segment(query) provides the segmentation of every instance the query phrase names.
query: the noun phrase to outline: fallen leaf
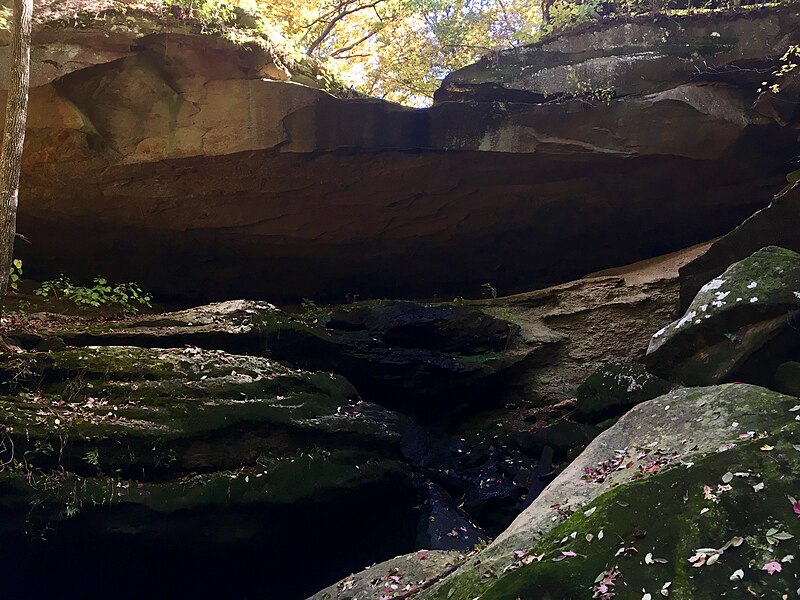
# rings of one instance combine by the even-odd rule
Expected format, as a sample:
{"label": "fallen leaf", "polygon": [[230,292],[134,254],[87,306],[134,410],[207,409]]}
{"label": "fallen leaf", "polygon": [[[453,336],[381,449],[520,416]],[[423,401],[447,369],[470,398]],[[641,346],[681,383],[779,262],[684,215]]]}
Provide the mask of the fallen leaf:
{"label": "fallen leaf", "polygon": [[774,446],[768,445],[766,444],[760,448],[760,450],[765,451],[770,451],[774,450]]}
{"label": "fallen leaf", "polygon": [[729,577],[730,581],[739,581],[743,579],[744,577],[744,571],[741,569],[737,569],[739,570],[734,571],[732,575]]}
{"label": "fallen leaf", "polygon": [[782,571],[782,567],[780,563],[775,561],[767,563],[761,569],[767,572],[771,575],[775,573],[778,573]]}

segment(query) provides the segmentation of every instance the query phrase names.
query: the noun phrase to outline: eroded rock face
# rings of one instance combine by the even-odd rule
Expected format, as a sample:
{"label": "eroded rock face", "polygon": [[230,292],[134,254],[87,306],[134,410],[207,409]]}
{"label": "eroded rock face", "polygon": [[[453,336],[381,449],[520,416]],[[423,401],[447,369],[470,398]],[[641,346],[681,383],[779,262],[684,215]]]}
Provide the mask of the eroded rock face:
{"label": "eroded rock face", "polygon": [[[214,299],[242,297],[298,300],[303,297],[387,296],[477,295],[486,281],[506,293],[568,280],[595,270],[653,256],[722,234],[764,204],[796,142],[789,129],[749,107],[756,91],[749,80],[726,78],[655,85],[609,104],[443,103],[428,110],[411,110],[375,100],[339,100],[315,89],[264,77],[272,57],[236,47],[210,36],[115,29],[106,37],[101,23],[82,28],[41,29],[35,36],[34,77],[18,227],[33,243],[19,247],[30,275],[90,277],[100,272],[114,280],[135,280],[155,294]],[[744,48],[710,54],[720,71],[746,66],[756,45],[760,56],[794,39],[795,12],[783,9],[733,21]],[[728,37],[709,37],[728,22],[703,24],[705,39],[726,47]],[[626,76],[640,81],[633,65]],[[564,36],[565,45],[584,39]]]}
{"label": "eroded rock face", "polygon": [[41,348],[52,343],[75,346],[116,345],[173,348],[188,344],[197,347],[268,356],[304,368],[338,373],[348,377],[364,395],[383,405],[393,406],[429,419],[473,405],[496,405],[495,390],[499,377],[541,354],[547,355],[558,338],[529,338],[521,335],[519,326],[474,307],[443,304],[427,305],[410,302],[380,302],[326,309],[316,307],[301,313],[289,314],[266,302],[250,301],[227,301],[159,315],[143,315],[104,324],[60,323],[56,317],[40,316],[48,325],[23,328],[9,334],[10,338],[28,348]]}

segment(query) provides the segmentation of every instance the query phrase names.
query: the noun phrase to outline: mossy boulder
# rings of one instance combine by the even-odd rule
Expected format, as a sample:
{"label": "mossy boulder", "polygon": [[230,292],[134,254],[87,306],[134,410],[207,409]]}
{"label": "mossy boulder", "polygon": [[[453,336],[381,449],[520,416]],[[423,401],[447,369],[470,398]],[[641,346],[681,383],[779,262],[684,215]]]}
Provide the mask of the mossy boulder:
{"label": "mossy boulder", "polygon": [[345,375],[368,398],[390,407],[412,412],[420,418],[489,403],[497,395],[486,392],[503,383],[501,379],[545,344],[529,343],[521,338],[519,326],[473,307],[444,304],[428,305],[410,302],[377,302],[311,313],[312,321],[268,315],[260,323],[271,356],[308,368],[330,370]]}
{"label": "mossy boulder", "polygon": [[637,363],[605,365],[593,373],[576,391],[578,415],[591,422],[599,422],[622,413],[631,406],[667,393],[671,386],[668,382],[649,373],[644,365]]}
{"label": "mossy boulder", "polygon": [[[336,579],[355,566],[413,549],[419,516],[417,487],[410,466],[404,461],[401,443],[411,424],[406,417],[361,401],[352,385],[341,376],[293,369],[266,358],[191,347],[168,349],[104,346],[0,355],[0,539],[4,541],[0,561],[9,568],[8,588],[34,597],[83,596],[84,566],[90,563],[99,589],[133,572],[142,574],[129,584],[129,595],[141,598],[154,589],[171,597],[205,597],[224,580],[232,597],[249,597],[257,587],[252,579],[238,577],[243,568],[256,569],[275,584],[277,597],[301,597],[319,587],[302,578],[280,579],[297,568],[298,557],[323,581]],[[164,568],[201,573],[196,580],[163,575]]]}
{"label": "mossy boulder", "polygon": [[13,448],[6,448],[2,458],[41,468],[57,466],[80,473],[109,472],[160,478],[168,473],[225,469],[282,459],[310,448],[367,448],[372,456],[398,456],[405,419],[380,407],[361,402],[354,388],[345,379],[326,373],[311,373],[288,368],[268,359],[193,348],[163,350],[132,347],[99,347],[0,356],[0,373],[5,381],[0,399],[0,418]]}
{"label": "mossy boulder", "polygon": [[[497,540],[435,586],[421,593],[419,598],[529,598],[559,600],[591,596],[594,583],[617,566],[621,572],[615,598],[639,600],[645,592],[655,597],[669,580],[671,598],[714,598],[738,585],[728,578],[739,568],[745,570],[748,583],[767,593],[785,589],[794,581],[791,564],[784,564],[784,574],[769,576],[761,567],[792,553],[766,534],[772,529],[798,535],[798,520],[786,495],[797,495],[793,488],[800,469],[800,453],[795,448],[800,438],[795,418],[798,399],[746,384],[728,384],[714,387],[680,389],[637,406],[604,433],[541,494]],[[736,535],[745,539],[741,549],[728,545],[724,555],[698,570],[688,561],[698,549],[720,549]]]}
{"label": "mossy boulder", "polygon": [[37,317],[10,333],[10,338],[26,348],[35,348],[45,340],[56,338],[71,346],[117,345],[172,348],[190,345],[208,349],[224,349],[232,353],[263,355],[307,369],[339,373],[351,380],[363,396],[381,404],[427,415],[489,402],[496,396],[485,392],[498,384],[502,376],[548,343],[524,340],[517,325],[473,307],[444,304],[430,305],[411,302],[371,302],[342,307],[323,308],[312,305],[297,313],[282,311],[265,302],[238,300],[212,304],[158,315],[141,315],[121,320],[94,324]]}
{"label": "mossy boulder", "polygon": [[789,361],[780,365],[776,371],[775,377],[777,390],[790,395],[800,396],[800,362],[794,361]]}
{"label": "mossy boulder", "polygon": [[777,366],[800,349],[800,336],[796,336],[796,322],[800,309],[800,254],[782,248],[771,246],[757,251],[749,257],[730,266],[724,273],[702,287],[683,316],[654,334],[647,352],[646,364],[653,373],[687,385],[706,385],[737,379],[759,383],[768,383]]}

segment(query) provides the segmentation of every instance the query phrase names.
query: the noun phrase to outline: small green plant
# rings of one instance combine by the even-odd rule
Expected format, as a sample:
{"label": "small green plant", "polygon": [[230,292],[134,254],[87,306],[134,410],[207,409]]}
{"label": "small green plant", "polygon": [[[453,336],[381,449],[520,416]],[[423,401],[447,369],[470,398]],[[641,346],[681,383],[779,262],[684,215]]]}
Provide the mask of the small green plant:
{"label": "small green plant", "polygon": [[555,102],[562,102],[566,100],[573,99],[581,100],[587,103],[592,104],[601,103],[608,104],[614,99],[616,92],[613,87],[603,87],[595,86],[589,81],[580,80],[576,72],[572,69],[567,76],[568,89],[566,95],[557,98]]}
{"label": "small green plant", "polygon": [[481,289],[484,296],[489,296],[494,299],[496,299],[498,294],[497,288],[488,282],[481,285]]}
{"label": "small green plant", "polygon": [[94,285],[90,287],[76,285],[67,277],[62,274],[59,278],[43,282],[35,292],[38,296],[47,297],[52,296],[65,299],[78,305],[86,305],[96,307],[115,305],[122,306],[126,311],[137,312],[143,306],[152,308],[152,295],[142,291],[139,285],[133,282],[116,284],[109,283],[105,278],[98,276],[93,279]]}
{"label": "small green plant", "polygon": [[73,494],[71,498],[67,502],[65,506],[65,516],[69,518],[76,516],[79,513],[81,508],[75,495]]}
{"label": "small green plant", "polygon": [[309,325],[326,325],[330,320],[330,314],[325,309],[320,307],[312,300],[307,298],[303,298],[301,304],[303,311],[302,319]]}
{"label": "small green plant", "polygon": [[82,459],[88,464],[99,468],[99,451],[96,449],[86,453]]}
{"label": "small green plant", "polygon": [[9,284],[12,289],[17,290],[19,282],[21,278],[23,271],[23,264],[21,259],[14,259],[12,263],[9,279],[11,280]]}

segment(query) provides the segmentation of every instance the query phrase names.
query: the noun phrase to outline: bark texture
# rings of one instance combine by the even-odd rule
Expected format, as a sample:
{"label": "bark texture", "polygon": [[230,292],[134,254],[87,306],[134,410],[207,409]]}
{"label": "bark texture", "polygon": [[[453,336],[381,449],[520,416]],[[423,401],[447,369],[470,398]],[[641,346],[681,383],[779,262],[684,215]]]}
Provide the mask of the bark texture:
{"label": "bark texture", "polygon": [[14,11],[12,31],[9,88],[7,101],[5,125],[0,156],[0,228],[0,298],[4,297],[8,289],[16,230],[19,183],[27,116],[30,69],[31,25],[33,0],[14,0]]}

